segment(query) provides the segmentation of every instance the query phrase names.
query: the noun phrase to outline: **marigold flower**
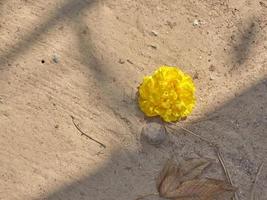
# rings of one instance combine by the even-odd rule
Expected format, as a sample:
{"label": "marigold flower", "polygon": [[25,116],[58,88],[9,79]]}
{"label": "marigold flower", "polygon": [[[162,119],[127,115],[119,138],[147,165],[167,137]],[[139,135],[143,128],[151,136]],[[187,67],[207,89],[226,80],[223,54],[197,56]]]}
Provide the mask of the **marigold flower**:
{"label": "marigold flower", "polygon": [[195,105],[195,87],[191,77],[180,70],[179,68],[166,66],[162,66],[157,70],[155,71],[153,75],[144,77],[143,83],[139,86],[139,106],[142,111],[148,116],[160,116],[164,121],[168,122],[177,121],[189,115],[192,111]]}

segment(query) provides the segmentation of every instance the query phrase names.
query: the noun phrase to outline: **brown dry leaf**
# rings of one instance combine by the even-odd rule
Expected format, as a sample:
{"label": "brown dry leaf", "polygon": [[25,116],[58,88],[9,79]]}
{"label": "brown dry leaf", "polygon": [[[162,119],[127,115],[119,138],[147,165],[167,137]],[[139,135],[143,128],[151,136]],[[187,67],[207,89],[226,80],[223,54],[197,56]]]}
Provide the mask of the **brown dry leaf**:
{"label": "brown dry leaf", "polygon": [[224,181],[212,179],[199,179],[198,177],[202,174],[203,170],[211,164],[207,160],[202,158],[192,159],[185,161],[180,165],[178,166],[174,161],[170,160],[166,163],[164,167],[160,173],[157,180],[157,189],[159,193],[160,197],[176,200],[224,200],[229,199],[233,196],[235,189],[234,187]]}
{"label": "brown dry leaf", "polygon": [[157,179],[156,186],[157,184],[157,189],[161,197],[165,197],[167,198],[171,196],[169,195],[171,192],[176,190],[180,184],[180,171],[177,165],[174,161],[170,160],[169,159],[160,173]]}
{"label": "brown dry leaf", "polygon": [[179,187],[182,182],[198,177],[202,173],[205,168],[209,166],[210,163],[205,159],[201,158],[196,158],[198,159],[191,159],[187,161],[183,162],[179,167],[174,161],[171,160],[167,161],[167,162],[161,172],[157,180],[157,189],[161,197],[170,198],[174,198],[175,196],[175,190]]}
{"label": "brown dry leaf", "polygon": [[228,199],[229,200],[233,196],[236,189],[229,184],[224,181],[212,179],[193,179],[195,180],[190,180],[185,182],[181,184],[175,192],[176,194],[175,200],[184,200],[188,199],[193,200],[224,200]]}
{"label": "brown dry leaf", "polygon": [[179,166],[181,174],[181,182],[182,182],[193,179],[198,177],[202,174],[203,170],[207,168],[211,164],[207,159],[201,158],[190,159],[183,162],[182,162],[180,166]]}

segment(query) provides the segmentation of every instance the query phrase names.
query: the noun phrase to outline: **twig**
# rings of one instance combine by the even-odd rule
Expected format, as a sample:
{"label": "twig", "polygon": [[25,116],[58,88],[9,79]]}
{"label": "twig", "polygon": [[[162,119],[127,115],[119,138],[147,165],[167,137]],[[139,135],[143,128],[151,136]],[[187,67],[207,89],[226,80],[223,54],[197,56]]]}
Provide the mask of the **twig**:
{"label": "twig", "polygon": [[259,166],[256,174],[255,179],[253,183],[252,190],[251,191],[250,200],[254,200],[255,194],[256,182],[257,184],[258,178],[263,168],[264,164],[264,162],[262,162],[260,166]]}
{"label": "twig", "polygon": [[107,148],[105,147],[107,146],[93,138],[81,130],[79,126],[75,123],[74,119],[76,119],[72,116],[71,115],[72,121],[74,125],[81,134],[83,137],[83,135],[87,137],[89,139],[97,143],[103,147],[103,148]]}
{"label": "twig", "polygon": [[127,59],[126,61],[131,64],[134,64],[131,60]]}
{"label": "twig", "polygon": [[215,148],[216,153],[218,157],[218,161],[219,160],[222,167],[224,171],[226,177],[228,181],[232,186],[233,184],[233,183],[230,175],[225,165],[225,162],[223,158],[220,150],[218,149],[220,148]]}
{"label": "twig", "polygon": [[179,125],[174,123],[169,123],[181,129],[194,136],[204,141],[210,145],[211,146],[215,147],[218,145],[214,143],[209,141],[208,139],[201,136],[183,127]]}
{"label": "twig", "polygon": [[136,199],[134,200],[140,200],[150,196],[156,196],[159,194],[157,193],[153,193],[149,194],[143,195],[139,197]]}
{"label": "twig", "polygon": [[[229,172],[226,167],[225,162],[223,158],[222,154],[219,148],[220,147],[215,147],[215,151],[217,155],[219,161],[223,169],[225,175],[228,181],[231,185],[232,187],[233,185],[233,183]],[[239,200],[239,198],[236,192],[234,192],[234,196],[233,199],[235,200]]]}

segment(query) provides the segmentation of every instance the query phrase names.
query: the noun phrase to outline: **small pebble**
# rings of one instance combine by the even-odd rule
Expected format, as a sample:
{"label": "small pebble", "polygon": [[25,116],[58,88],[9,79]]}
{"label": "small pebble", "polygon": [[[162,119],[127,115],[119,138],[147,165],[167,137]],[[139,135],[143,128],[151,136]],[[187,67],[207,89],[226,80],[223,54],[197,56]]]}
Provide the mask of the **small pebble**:
{"label": "small pebble", "polygon": [[125,62],[124,60],[120,59],[119,58],[119,63],[122,64],[126,63]]}
{"label": "small pebble", "polygon": [[146,140],[149,144],[155,145],[159,145],[163,143],[166,139],[167,135],[165,127],[162,124],[154,122],[148,122],[142,129],[141,135],[142,133],[142,135]]}
{"label": "small pebble", "polygon": [[211,81],[215,79],[216,78],[212,75],[210,75],[210,79]]}
{"label": "small pebble", "polygon": [[58,56],[54,54],[52,57],[53,62],[55,63],[59,63],[59,56]]}
{"label": "small pebble", "polygon": [[158,36],[158,32],[153,30],[151,31],[151,35],[156,36]]}
{"label": "small pebble", "polygon": [[198,26],[199,24],[199,20],[195,19],[193,22],[193,26]]}

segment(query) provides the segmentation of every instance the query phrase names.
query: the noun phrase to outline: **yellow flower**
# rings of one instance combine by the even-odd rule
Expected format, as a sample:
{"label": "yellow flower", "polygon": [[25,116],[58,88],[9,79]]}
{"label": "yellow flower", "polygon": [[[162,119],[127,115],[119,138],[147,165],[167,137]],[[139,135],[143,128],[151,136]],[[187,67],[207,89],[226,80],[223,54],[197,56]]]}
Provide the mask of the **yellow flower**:
{"label": "yellow flower", "polygon": [[148,116],[160,116],[165,122],[177,121],[189,115],[192,111],[195,105],[195,87],[191,77],[183,72],[179,69],[175,67],[162,66],[157,70],[156,70],[152,76],[148,76],[144,77],[143,83],[139,86],[139,106],[142,111]]}

